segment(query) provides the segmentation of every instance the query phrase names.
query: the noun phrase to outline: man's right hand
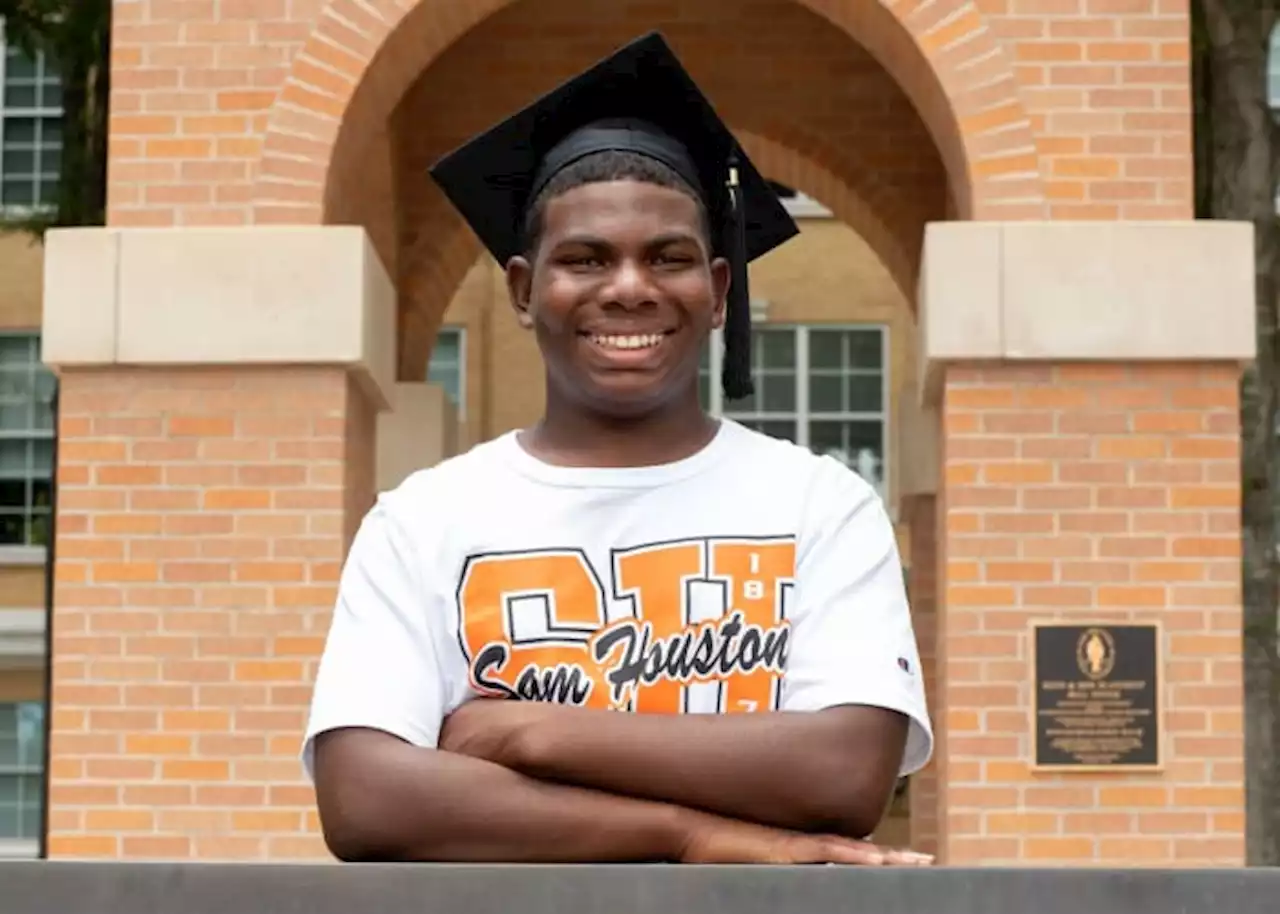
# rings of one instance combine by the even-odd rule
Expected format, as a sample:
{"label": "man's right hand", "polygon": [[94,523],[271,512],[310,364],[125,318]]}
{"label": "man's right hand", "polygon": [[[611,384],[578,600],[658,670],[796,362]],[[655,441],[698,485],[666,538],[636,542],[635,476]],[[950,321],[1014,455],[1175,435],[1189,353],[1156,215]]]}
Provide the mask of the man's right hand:
{"label": "man's right hand", "polygon": [[680,861],[687,864],[754,864],[777,865],[832,864],[867,866],[929,866],[933,860],[931,856],[911,851],[881,848],[871,843],[837,836],[805,834],[748,823],[712,818],[695,826],[686,843]]}

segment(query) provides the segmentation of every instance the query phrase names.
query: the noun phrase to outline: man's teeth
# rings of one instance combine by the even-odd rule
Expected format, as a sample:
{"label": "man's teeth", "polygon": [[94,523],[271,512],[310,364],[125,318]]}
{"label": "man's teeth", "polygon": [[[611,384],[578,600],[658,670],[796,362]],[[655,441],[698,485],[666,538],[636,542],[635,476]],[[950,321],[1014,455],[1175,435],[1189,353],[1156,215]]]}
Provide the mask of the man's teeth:
{"label": "man's teeth", "polygon": [[631,350],[635,349],[650,348],[658,345],[663,340],[664,334],[644,334],[642,335],[595,335],[591,337],[593,343],[604,348]]}

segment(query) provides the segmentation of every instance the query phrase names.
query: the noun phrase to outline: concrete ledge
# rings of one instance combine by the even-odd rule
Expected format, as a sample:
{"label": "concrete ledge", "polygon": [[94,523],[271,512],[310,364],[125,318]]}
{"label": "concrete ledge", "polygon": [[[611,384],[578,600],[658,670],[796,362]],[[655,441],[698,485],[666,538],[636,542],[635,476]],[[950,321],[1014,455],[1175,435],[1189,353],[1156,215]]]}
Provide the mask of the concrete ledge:
{"label": "concrete ledge", "polygon": [[934,223],[926,227],[919,290],[921,393],[927,398],[935,392],[938,367],[949,362],[1003,360],[1199,360],[1250,361],[1255,355],[1253,228],[1250,223],[1198,220],[1183,222]]}
{"label": "concrete ledge", "polygon": [[898,416],[894,435],[896,459],[894,477],[897,481],[893,498],[896,504],[916,495],[932,495],[937,493],[941,459],[939,441],[941,419],[936,408],[922,403],[914,382],[906,382],[899,393]]}
{"label": "concrete ledge", "polygon": [[395,379],[396,299],[393,285],[362,228],[342,226],[265,226],[237,228],[118,229],[114,228],[60,229],[46,235],[43,322],[43,358],[54,369],[115,364],[143,366],[266,364],[342,364],[359,374],[384,408]]}
{"label": "concrete ledge", "polygon": [[630,914],[987,914],[1165,914],[1172,912],[1274,914],[1280,893],[1280,869],[1189,870],[977,869],[880,870],[826,867],[534,866],[328,865],[0,862],[4,914],[344,914],[369,910],[384,914],[585,914],[622,910]]}
{"label": "concrete ledge", "polygon": [[45,609],[0,609],[0,669],[18,667],[43,666],[45,657],[46,613]]}
{"label": "concrete ledge", "polygon": [[378,491],[387,491],[395,488],[415,471],[432,466],[457,453],[459,426],[456,410],[441,386],[415,382],[400,382],[393,387],[391,409],[378,415],[376,483]]}

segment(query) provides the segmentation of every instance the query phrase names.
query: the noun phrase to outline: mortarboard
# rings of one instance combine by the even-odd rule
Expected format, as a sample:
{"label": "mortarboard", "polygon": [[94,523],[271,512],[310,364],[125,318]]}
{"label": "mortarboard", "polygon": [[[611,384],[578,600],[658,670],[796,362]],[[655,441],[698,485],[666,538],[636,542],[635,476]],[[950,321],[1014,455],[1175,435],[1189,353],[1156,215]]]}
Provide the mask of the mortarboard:
{"label": "mortarboard", "polygon": [[654,158],[679,174],[700,194],[707,209],[717,253],[730,261],[732,272],[726,318],[723,385],[727,399],[738,399],[751,395],[750,348],[750,300],[747,277],[747,264],[798,234],[797,227],[772,188],[743,153],[731,133],[658,31],[639,38],[437,161],[430,172],[437,183],[500,265],[523,252],[526,209],[554,174],[583,157],[606,150],[629,151]]}

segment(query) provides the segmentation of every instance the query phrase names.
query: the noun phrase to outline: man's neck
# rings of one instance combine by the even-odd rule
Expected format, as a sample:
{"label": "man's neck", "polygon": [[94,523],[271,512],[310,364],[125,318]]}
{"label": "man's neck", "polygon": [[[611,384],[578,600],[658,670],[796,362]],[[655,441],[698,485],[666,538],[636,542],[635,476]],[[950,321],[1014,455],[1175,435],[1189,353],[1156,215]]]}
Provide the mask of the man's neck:
{"label": "man's neck", "polygon": [[719,427],[719,421],[707,415],[695,397],[642,417],[618,419],[591,414],[549,396],[543,418],[535,425],[521,434],[521,444],[537,458],[556,465],[590,467],[631,467],[654,466],[677,461],[695,455],[713,439]]}

